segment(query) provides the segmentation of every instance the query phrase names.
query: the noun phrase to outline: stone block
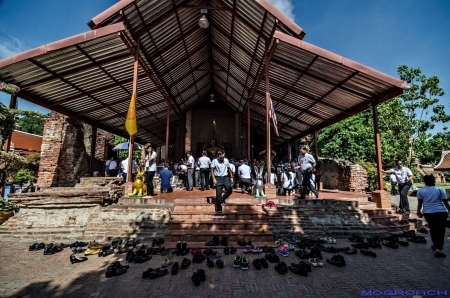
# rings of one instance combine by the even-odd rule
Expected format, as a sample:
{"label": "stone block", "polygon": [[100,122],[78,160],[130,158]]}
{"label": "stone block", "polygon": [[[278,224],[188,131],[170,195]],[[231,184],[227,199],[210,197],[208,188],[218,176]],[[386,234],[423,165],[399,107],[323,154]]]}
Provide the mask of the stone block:
{"label": "stone block", "polygon": [[382,190],[377,190],[372,192],[372,201],[376,203],[377,204],[377,208],[381,208],[383,209],[387,208],[391,208],[391,200],[390,193],[386,191]]}

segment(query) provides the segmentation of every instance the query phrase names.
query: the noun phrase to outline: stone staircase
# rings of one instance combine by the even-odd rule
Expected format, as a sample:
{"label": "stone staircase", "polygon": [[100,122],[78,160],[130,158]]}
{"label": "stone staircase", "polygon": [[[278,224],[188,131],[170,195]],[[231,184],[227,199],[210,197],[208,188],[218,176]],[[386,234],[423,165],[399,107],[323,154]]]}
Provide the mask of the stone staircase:
{"label": "stone staircase", "polygon": [[[268,231],[268,227],[267,215],[257,203],[249,201],[248,197],[242,200],[238,198],[228,199],[228,203],[223,205],[223,213],[219,214],[215,212],[215,205],[210,203],[200,202],[179,202],[174,204],[174,209],[171,214],[171,219],[168,223],[168,230],[165,235],[165,240],[169,242],[183,241],[196,242],[206,242],[211,240],[212,236],[227,236],[229,241],[235,242],[240,240],[245,241],[260,242],[272,242],[274,237],[272,232]],[[265,228],[267,233],[259,233],[258,228]]]}

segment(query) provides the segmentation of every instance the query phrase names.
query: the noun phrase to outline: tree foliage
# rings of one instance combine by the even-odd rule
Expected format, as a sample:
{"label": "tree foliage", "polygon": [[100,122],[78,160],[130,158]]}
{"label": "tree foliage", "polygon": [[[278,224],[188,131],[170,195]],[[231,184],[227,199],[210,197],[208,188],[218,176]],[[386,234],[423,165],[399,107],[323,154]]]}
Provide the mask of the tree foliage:
{"label": "tree foliage", "polygon": [[[441,153],[433,150],[439,150],[443,147],[450,148],[450,135],[445,126],[443,132],[431,135],[430,131],[434,128],[436,123],[446,123],[450,121],[450,116],[445,113],[444,106],[439,104],[439,97],[444,95],[444,91],[439,87],[439,78],[435,76],[428,78],[422,74],[421,68],[413,68],[403,65],[396,69],[401,79],[410,83],[410,87],[400,96],[377,106],[378,110],[382,152],[382,164],[387,165],[393,165],[398,158],[410,164],[415,158],[419,158],[423,164],[438,161]],[[321,156],[346,159],[355,162],[366,160],[375,162],[375,152],[372,111],[368,110],[339,122],[322,130],[319,135],[319,145]]]}
{"label": "tree foliage", "polygon": [[18,123],[18,127],[20,131],[42,136],[44,127],[45,115],[41,114],[34,117],[26,116],[19,118]]}
{"label": "tree foliage", "polygon": [[[115,135],[114,142],[114,146],[115,146],[121,143],[129,142],[129,140],[125,138]],[[118,157],[123,160],[127,158],[128,158],[128,150],[118,150],[117,153]],[[134,150],[133,153],[133,159],[135,160],[139,160],[141,156],[141,150]],[[139,144],[138,144],[138,145],[142,146]]]}

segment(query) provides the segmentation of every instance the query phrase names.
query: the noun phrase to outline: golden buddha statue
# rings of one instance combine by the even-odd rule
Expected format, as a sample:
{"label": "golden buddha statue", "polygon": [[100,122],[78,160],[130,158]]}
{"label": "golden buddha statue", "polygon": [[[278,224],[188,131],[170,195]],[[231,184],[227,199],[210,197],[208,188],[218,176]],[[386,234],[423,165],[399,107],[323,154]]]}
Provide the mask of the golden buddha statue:
{"label": "golden buddha statue", "polygon": [[215,120],[214,118],[213,123],[212,136],[210,140],[210,144],[204,147],[203,150],[207,152],[208,157],[213,158],[214,158],[217,156],[217,152],[220,150],[224,150],[225,149],[221,146],[217,144],[217,140],[216,135],[217,137],[216,124]]}
{"label": "golden buddha statue", "polygon": [[216,145],[217,140],[213,138],[210,140],[210,144],[204,147],[204,150],[207,151],[207,155],[211,158],[215,158],[217,156],[217,152],[224,149],[222,146]]}

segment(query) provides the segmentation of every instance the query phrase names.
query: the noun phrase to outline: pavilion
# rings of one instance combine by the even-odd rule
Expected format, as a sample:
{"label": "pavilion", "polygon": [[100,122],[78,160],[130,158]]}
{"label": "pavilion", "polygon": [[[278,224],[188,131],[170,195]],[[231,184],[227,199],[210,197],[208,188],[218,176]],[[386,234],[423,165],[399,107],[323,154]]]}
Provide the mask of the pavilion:
{"label": "pavilion", "polygon": [[[251,134],[262,136],[268,146],[288,146],[298,139],[369,108],[373,110],[378,167],[382,166],[377,117],[377,105],[403,93],[406,86],[405,82],[303,41],[305,31],[285,16],[266,0],[121,0],[88,22],[91,31],[45,45],[0,61],[0,80],[17,85],[21,88],[18,97],[92,125],[94,130],[100,129],[128,138],[124,125],[132,92],[137,94],[137,132],[133,139],[141,143],[151,142],[156,147],[163,146],[167,157],[170,144],[174,144],[179,157],[186,150],[197,152],[207,138],[204,128],[214,116],[222,130],[224,143],[228,143],[235,156],[250,156]],[[279,137],[270,137],[269,100],[273,101],[278,123]],[[11,107],[16,99],[13,95]]]}

